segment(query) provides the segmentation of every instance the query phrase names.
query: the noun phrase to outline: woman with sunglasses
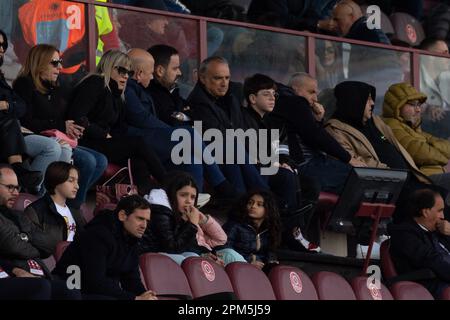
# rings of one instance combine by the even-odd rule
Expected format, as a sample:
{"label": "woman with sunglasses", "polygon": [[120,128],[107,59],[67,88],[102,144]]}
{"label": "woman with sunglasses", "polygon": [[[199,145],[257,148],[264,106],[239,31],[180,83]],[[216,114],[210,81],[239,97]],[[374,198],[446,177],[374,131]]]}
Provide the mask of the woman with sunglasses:
{"label": "woman with sunglasses", "polygon": [[[66,134],[69,139],[77,140],[82,137],[85,128],[71,119],[66,119],[67,104],[65,96],[57,81],[62,67],[62,62],[59,52],[54,46],[46,44],[40,44],[32,47],[27,56],[25,63],[13,85],[14,90],[19,94],[26,103],[26,114],[20,119],[23,126],[37,134],[50,129],[56,129]],[[107,166],[107,160],[105,156],[93,150],[78,146],[72,149],[67,140],[55,138],[60,146],[59,158],[51,161],[43,165],[43,173],[51,162],[58,161],[70,162],[73,153],[74,164],[80,169],[80,190],[75,199],[70,203],[73,208],[78,209],[85,200],[87,191],[99,178]]]}
{"label": "woman with sunglasses", "polygon": [[81,145],[89,147],[105,154],[111,162],[125,166],[129,157],[131,161],[131,170],[140,195],[148,194],[152,187],[151,175],[160,182],[166,172],[153,150],[139,137],[126,137],[127,128],[124,112],[126,103],[124,93],[127,80],[132,75],[130,58],[125,54],[117,50],[109,50],[101,58],[95,72],[82,80],[75,89],[74,94],[70,103],[68,115],[70,119],[77,119],[87,118],[89,122],[80,141]]}

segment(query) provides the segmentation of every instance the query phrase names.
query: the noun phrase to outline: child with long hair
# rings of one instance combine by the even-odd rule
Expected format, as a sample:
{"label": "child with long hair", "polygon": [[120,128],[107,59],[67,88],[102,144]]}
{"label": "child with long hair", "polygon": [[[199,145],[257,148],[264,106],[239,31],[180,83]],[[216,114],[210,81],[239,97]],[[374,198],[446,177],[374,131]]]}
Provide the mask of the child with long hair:
{"label": "child with long hair", "polygon": [[245,195],[240,201],[238,209],[238,214],[235,219],[231,220],[224,225],[224,229],[228,236],[228,240],[227,245],[238,252],[250,263],[261,269],[267,270],[272,264],[277,263],[275,252],[279,246],[281,241],[281,226],[279,213],[276,201],[274,197],[270,192],[264,191],[253,191]]}
{"label": "child with long hair", "polygon": [[243,257],[234,250],[224,247],[227,241],[227,235],[217,221],[209,215],[203,213],[196,208],[198,193],[198,188],[192,176],[184,172],[170,172],[163,182],[163,189],[153,189],[146,198],[150,202],[152,215],[151,221],[146,231],[142,245],[142,252],[160,252],[166,254],[179,264],[187,257],[201,255],[212,259],[221,265],[237,261],[246,261]]}

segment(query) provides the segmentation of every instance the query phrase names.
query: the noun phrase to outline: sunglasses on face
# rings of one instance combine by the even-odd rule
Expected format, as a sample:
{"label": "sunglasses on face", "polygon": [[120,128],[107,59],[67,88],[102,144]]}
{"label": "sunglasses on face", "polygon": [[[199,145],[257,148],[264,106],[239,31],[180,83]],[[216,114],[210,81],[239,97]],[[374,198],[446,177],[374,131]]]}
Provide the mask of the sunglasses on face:
{"label": "sunglasses on face", "polygon": [[5,42],[0,42],[0,47],[2,47],[5,52],[7,49],[7,43]]}
{"label": "sunglasses on face", "polygon": [[114,67],[121,76],[125,77],[127,74],[130,78],[134,76],[134,71],[121,66],[116,66]]}
{"label": "sunglasses on face", "polygon": [[62,66],[63,61],[62,59],[58,59],[56,60],[51,60],[50,63],[53,67],[57,68],[60,64]]}

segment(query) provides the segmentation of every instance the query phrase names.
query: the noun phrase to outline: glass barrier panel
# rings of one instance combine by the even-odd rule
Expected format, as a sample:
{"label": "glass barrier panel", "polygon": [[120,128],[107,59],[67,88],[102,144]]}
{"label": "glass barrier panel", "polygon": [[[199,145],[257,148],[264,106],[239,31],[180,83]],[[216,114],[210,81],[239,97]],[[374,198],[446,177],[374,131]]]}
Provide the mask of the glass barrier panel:
{"label": "glass barrier panel", "polygon": [[320,91],[319,99],[324,105],[326,109],[326,119],[334,112],[335,104],[333,89],[337,83],[347,80],[365,82],[376,87],[375,113],[381,115],[384,95],[391,84],[402,82],[410,82],[410,54],[391,50],[337,42],[326,40],[316,39],[316,72]]}
{"label": "glass barrier panel", "polygon": [[427,95],[427,100],[422,106],[422,129],[432,135],[446,139],[450,138],[450,60],[447,58],[424,55],[420,55],[420,91]]}
{"label": "glass barrier panel", "polygon": [[87,30],[86,26],[87,8],[84,4],[67,1],[53,0],[36,1],[12,0],[1,0],[0,5],[0,29],[4,30],[9,40],[9,47],[5,54],[3,69],[6,79],[10,82],[16,78],[19,71],[25,60],[29,50],[35,45],[44,43],[53,45],[59,50],[63,61],[63,67],[60,77],[62,84],[69,84],[80,79],[86,74],[87,44]]}
{"label": "glass barrier panel", "polygon": [[230,65],[232,80],[242,83],[246,77],[259,73],[265,74],[280,82],[285,83],[289,80],[290,75],[296,72],[305,71],[305,39],[304,37],[234,26],[213,23],[209,23],[207,31],[208,44],[208,56],[218,55],[226,58]]}
{"label": "glass barrier panel", "polygon": [[194,20],[151,14],[134,12],[118,9],[113,9],[113,21],[116,28],[121,49],[125,51],[131,48],[138,48],[147,49],[154,45],[163,44],[176,48],[179,53],[181,66],[182,75],[178,81],[180,93],[183,97],[187,97],[195,84],[196,78],[196,71],[198,67],[199,55],[198,23]]}

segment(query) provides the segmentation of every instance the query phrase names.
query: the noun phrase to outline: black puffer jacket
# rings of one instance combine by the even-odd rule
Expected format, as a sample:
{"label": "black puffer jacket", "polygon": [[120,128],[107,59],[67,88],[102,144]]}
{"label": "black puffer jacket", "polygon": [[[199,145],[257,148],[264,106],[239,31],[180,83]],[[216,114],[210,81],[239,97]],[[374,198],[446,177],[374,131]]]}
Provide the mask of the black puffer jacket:
{"label": "black puffer jacket", "polygon": [[138,239],[126,234],[122,222],[118,220],[117,214],[106,209],[87,224],[84,231],[77,233],[74,240],[66,250],[54,269],[53,273],[64,279],[70,276],[67,272],[68,266],[75,265],[80,266],[81,274],[81,293],[104,295],[123,300],[134,300],[136,296],[141,295],[145,290],[140,278],[138,248]]}
{"label": "black puffer jacket", "polygon": [[147,228],[141,244],[141,252],[164,252],[174,254],[178,254],[189,251],[190,252],[203,253],[207,252],[206,248],[198,246],[196,237],[197,233],[197,226],[188,221],[181,220],[181,217],[177,217],[170,207],[165,191],[161,189],[153,189],[150,195],[151,210],[152,214],[150,223]]}
{"label": "black puffer jacket", "polygon": [[[56,246],[59,242],[66,240],[68,235],[66,221],[57,211],[55,204],[49,194],[46,195],[29,205],[25,210],[25,214],[45,236],[45,240],[39,248],[41,251],[43,259],[51,255],[55,252]],[[71,210],[71,212],[76,224],[77,232],[81,230],[85,224],[85,220],[84,219],[77,210]]]}
{"label": "black puffer jacket", "polygon": [[0,206],[0,257],[3,259],[8,261],[8,266],[4,265],[5,271],[10,274],[13,268],[17,267],[29,272],[30,268],[27,261],[31,259],[37,262],[43,270],[46,276],[50,276],[50,274],[44,263],[40,259],[41,255],[37,247],[41,245],[45,240],[45,235],[39,232],[36,228],[25,216],[22,212],[8,209],[4,206]]}

